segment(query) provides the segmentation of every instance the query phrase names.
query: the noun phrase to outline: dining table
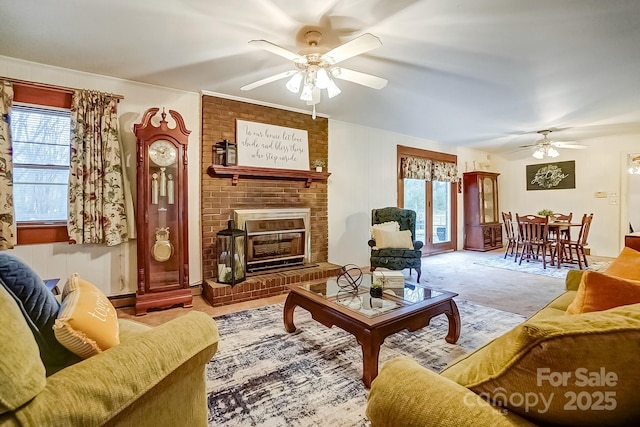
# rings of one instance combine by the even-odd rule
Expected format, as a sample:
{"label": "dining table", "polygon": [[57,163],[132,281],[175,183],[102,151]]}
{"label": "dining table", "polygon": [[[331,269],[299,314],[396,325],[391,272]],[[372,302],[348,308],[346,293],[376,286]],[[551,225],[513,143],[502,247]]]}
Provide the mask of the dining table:
{"label": "dining table", "polygon": [[564,251],[562,247],[562,241],[561,236],[563,231],[569,231],[568,235],[570,236],[571,227],[581,227],[583,223],[573,223],[562,221],[548,221],[548,230],[554,234],[555,234],[556,252],[555,260],[552,259],[552,262],[555,261],[558,269],[561,268],[561,264],[564,257]]}

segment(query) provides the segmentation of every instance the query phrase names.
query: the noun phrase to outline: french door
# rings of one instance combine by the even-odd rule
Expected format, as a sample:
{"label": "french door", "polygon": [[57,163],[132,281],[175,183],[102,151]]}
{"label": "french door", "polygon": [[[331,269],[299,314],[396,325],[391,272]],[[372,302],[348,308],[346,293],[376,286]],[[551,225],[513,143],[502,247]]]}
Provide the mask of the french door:
{"label": "french door", "polygon": [[455,197],[455,189],[456,185],[449,182],[419,180],[415,179],[403,179],[403,208],[412,209],[417,213],[416,230],[416,240],[424,241],[423,254],[428,254],[447,251],[456,249],[454,220],[453,209]]}
{"label": "french door", "polygon": [[[457,224],[456,220],[457,196],[457,183],[419,179],[402,178],[399,173],[398,180],[398,206],[415,211],[417,215],[415,239],[425,243],[422,249],[423,255],[455,250],[457,249]],[[405,156],[419,157],[436,161],[456,162],[456,156],[408,147],[398,146],[398,164],[400,169],[401,158]]]}

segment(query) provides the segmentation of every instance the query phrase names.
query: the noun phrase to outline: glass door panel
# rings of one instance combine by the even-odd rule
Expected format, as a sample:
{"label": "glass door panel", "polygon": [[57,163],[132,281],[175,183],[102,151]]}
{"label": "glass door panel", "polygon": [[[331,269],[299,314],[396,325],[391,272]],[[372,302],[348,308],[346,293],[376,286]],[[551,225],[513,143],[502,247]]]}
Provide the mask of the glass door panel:
{"label": "glass door panel", "polygon": [[482,180],[482,191],[483,195],[484,205],[482,210],[483,214],[482,223],[492,223],[497,221],[496,216],[494,186],[494,182],[492,178],[488,177],[484,177]]}
{"label": "glass door panel", "polygon": [[424,243],[422,251],[425,254],[440,252],[448,250],[455,250],[453,213],[453,197],[452,184],[448,182],[418,180],[414,179],[403,179],[403,207],[415,211],[417,215],[416,224],[416,239]]}
{"label": "glass door panel", "polygon": [[410,209],[415,211],[417,215],[416,222],[416,233],[415,240],[419,241],[426,242],[426,188],[424,180],[412,179],[404,179],[404,202],[403,207],[406,209]]}
{"label": "glass door panel", "polygon": [[432,220],[433,235],[432,241],[434,244],[451,242],[451,184],[447,182],[434,181],[430,183],[432,188],[431,194],[432,198]]}

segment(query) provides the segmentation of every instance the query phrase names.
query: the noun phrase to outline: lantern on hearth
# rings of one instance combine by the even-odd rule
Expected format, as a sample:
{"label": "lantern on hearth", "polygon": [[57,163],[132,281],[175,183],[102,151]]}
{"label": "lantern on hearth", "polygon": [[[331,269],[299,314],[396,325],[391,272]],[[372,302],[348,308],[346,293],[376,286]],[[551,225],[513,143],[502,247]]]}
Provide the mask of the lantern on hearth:
{"label": "lantern on hearth", "polygon": [[245,280],[246,276],[245,255],[245,235],[244,231],[236,228],[233,220],[228,220],[228,228],[217,233],[216,244],[216,248],[218,271],[218,283],[234,285]]}
{"label": "lantern on hearth", "polygon": [[213,160],[214,164],[222,165],[227,166],[232,166],[237,164],[237,144],[229,141],[225,139],[225,140],[216,143],[213,148]]}

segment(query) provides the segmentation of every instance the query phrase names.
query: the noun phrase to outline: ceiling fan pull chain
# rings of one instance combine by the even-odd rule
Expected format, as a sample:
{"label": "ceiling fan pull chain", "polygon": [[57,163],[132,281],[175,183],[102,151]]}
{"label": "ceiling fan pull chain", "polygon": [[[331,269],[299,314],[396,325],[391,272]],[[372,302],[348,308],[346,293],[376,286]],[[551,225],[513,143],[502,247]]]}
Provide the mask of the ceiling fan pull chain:
{"label": "ceiling fan pull chain", "polygon": [[316,104],[313,104],[312,117],[313,120],[317,119],[316,118]]}

